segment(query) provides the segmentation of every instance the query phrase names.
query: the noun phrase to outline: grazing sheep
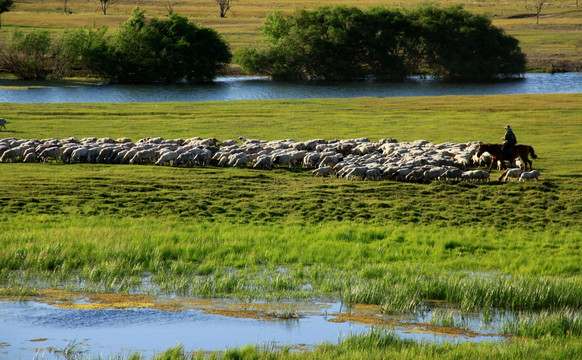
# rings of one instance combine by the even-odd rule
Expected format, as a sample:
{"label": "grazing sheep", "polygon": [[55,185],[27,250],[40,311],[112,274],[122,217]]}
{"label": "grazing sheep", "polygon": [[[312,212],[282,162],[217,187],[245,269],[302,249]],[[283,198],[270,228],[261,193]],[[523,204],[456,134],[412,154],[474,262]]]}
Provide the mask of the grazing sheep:
{"label": "grazing sheep", "polygon": [[376,181],[381,180],[381,173],[379,169],[373,168],[371,168],[366,171],[365,180],[372,180]]}
{"label": "grazing sheep", "polygon": [[424,180],[429,181],[436,180],[440,178],[446,170],[447,169],[443,168],[436,167],[424,171],[423,176]]}
{"label": "grazing sheep", "polygon": [[211,154],[208,150],[201,150],[195,154],[192,161],[194,165],[203,166],[208,165],[210,164]]}
{"label": "grazing sheep", "polygon": [[76,146],[66,146],[63,151],[61,155],[61,161],[64,162],[70,162],[71,156],[72,158],[72,154],[79,146],[74,145]]}
{"label": "grazing sheep", "polygon": [[304,156],[303,161],[303,167],[306,168],[311,168],[315,167],[320,158],[321,154],[318,152],[311,152],[313,153],[308,153]]}
{"label": "grazing sheep", "polygon": [[342,160],[343,156],[341,154],[338,154],[334,155],[328,155],[324,157],[322,155],[322,158],[318,165],[318,167],[327,166],[334,166]]}
{"label": "grazing sheep", "polygon": [[128,151],[129,150],[123,149],[119,150],[111,160],[110,158],[110,163],[117,164],[121,164],[123,160],[124,157]]}
{"label": "grazing sheep", "polygon": [[70,158],[69,162],[72,163],[76,162],[80,162],[83,160],[87,161],[86,160],[89,153],[89,149],[86,147],[79,147],[74,150],[71,155]]}
{"label": "grazing sheep", "polygon": [[159,157],[155,164],[155,165],[160,166],[168,165],[172,165],[174,161],[179,157],[178,153],[174,151],[170,151],[163,154]]}
{"label": "grazing sheep", "polygon": [[271,157],[263,155],[264,156],[260,156],[257,158],[253,167],[255,169],[268,170],[272,170],[274,166]]}
{"label": "grazing sheep", "polygon": [[365,178],[368,168],[364,167],[355,167],[350,169],[346,176],[346,179],[350,180],[354,179],[354,178],[363,180]]}
{"label": "grazing sheep", "polygon": [[315,169],[311,172],[312,176],[322,176],[322,178],[326,175],[333,176],[333,171],[332,167],[326,166]]}
{"label": "grazing sheep", "polygon": [[152,149],[145,149],[147,150],[142,150],[137,152],[130,160],[129,163],[132,164],[152,164],[155,162],[156,152]]}
{"label": "grazing sheep", "polygon": [[441,175],[439,179],[442,180],[459,180],[462,178],[463,172],[461,169],[457,168],[449,168]]}
{"label": "grazing sheep", "polygon": [[527,172],[523,172],[520,177],[519,176],[518,182],[524,182],[527,180],[534,180],[537,182],[540,175],[540,172],[536,170],[534,170]]}
{"label": "grazing sheep", "polygon": [[471,171],[467,171],[463,172],[462,179],[469,181],[485,182],[490,180],[489,179],[490,175],[489,172],[482,170],[469,170]]}
{"label": "grazing sheep", "polygon": [[44,149],[38,156],[43,162],[47,162],[50,158],[54,159],[56,161],[60,156],[63,150],[59,147],[49,147],[51,148]]}
{"label": "grazing sheep", "polygon": [[272,160],[273,164],[283,165],[287,165],[290,167],[292,167],[291,160],[291,155],[287,154],[276,154],[272,156]]}
{"label": "grazing sheep", "polygon": [[38,158],[35,152],[30,152],[32,153],[28,153],[24,158],[23,162],[26,163],[33,163],[38,161]]}
{"label": "grazing sheep", "polygon": [[16,148],[12,148],[5,151],[0,158],[0,162],[4,163],[9,162],[16,162],[21,160],[23,154],[26,149],[22,147],[14,147]]}
{"label": "grazing sheep", "polygon": [[127,144],[132,143],[132,141],[131,139],[126,137],[121,137],[123,138],[119,138],[115,140],[117,142],[115,143],[123,144]]}
{"label": "grazing sheep", "polygon": [[120,148],[113,146],[108,146],[101,148],[101,149],[96,159],[96,163],[110,163],[117,153],[121,148]]}
{"label": "grazing sheep", "polygon": [[417,168],[412,170],[405,176],[405,180],[409,182],[421,182],[424,180],[423,177],[424,173],[426,170],[422,168]]}
{"label": "grazing sheep", "polygon": [[499,178],[499,180],[503,179],[503,181],[507,182],[509,178],[515,178],[517,181],[523,172],[523,169],[519,168],[509,168],[511,169],[507,169]]}
{"label": "grazing sheep", "polygon": [[218,145],[222,147],[226,147],[235,145],[237,144],[237,140],[231,139],[227,140],[225,140],[219,143]]}

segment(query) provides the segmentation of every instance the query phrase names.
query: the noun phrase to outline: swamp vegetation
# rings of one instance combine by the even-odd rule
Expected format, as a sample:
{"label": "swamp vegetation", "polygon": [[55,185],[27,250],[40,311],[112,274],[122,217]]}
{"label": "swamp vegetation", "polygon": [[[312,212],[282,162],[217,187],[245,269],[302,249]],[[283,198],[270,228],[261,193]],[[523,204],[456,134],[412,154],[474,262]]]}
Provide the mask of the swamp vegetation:
{"label": "swamp vegetation", "polygon": [[287,137],[303,140],[313,138],[392,137],[404,142],[424,139],[434,142],[495,141],[503,135],[503,126],[510,122],[520,142],[534,146],[539,157],[533,167],[541,171],[540,183],[491,182],[486,184],[436,182],[427,185],[390,182],[354,182],[329,178],[312,178],[307,170],[279,168],[270,172],[240,169],[46,163],[42,164],[0,164],[0,296],[12,299],[32,299],[46,288],[97,293],[172,295],[201,298],[229,298],[243,301],[295,299],[335,299],[348,304],[374,304],[385,314],[429,312],[431,300],[454,305],[454,312],[445,310],[432,318],[436,325],[455,325],[456,314],[476,312],[486,318],[497,312],[515,314],[502,328],[509,341],[477,344],[424,344],[400,339],[389,332],[375,331],[345,339],[338,345],[322,344],[307,352],[247,347],[208,355],[177,347],[159,355],[158,359],[219,358],[474,358],[581,358],[582,279],[580,275],[582,194],[578,148],[582,132],[580,94],[566,95],[457,97],[251,101],[220,103],[110,104],[0,104],[1,114],[11,121],[3,137],[33,138],[102,136],[139,138],[148,136],[177,137],[258,138],[266,140]]}

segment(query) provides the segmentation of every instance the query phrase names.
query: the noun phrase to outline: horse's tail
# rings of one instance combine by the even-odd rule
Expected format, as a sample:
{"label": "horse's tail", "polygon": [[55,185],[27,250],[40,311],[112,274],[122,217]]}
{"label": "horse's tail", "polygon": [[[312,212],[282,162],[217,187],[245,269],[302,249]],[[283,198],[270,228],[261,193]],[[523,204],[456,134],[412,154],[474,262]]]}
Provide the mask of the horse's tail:
{"label": "horse's tail", "polygon": [[537,159],[538,157],[535,153],[533,147],[531,146],[529,146],[529,150],[530,154],[533,159]]}

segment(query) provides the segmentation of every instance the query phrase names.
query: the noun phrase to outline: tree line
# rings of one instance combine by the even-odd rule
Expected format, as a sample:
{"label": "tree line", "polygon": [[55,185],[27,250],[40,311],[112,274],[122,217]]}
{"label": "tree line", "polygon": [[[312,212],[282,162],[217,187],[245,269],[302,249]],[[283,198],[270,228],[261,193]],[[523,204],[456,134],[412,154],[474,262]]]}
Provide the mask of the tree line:
{"label": "tree line", "polygon": [[493,25],[485,16],[472,14],[458,6],[445,8],[427,6],[408,11],[399,9],[373,8],[364,10],[354,7],[337,6],[319,8],[313,11],[299,10],[293,14],[286,16],[277,11],[268,16],[261,29],[262,34],[267,37],[267,45],[238,48],[234,58],[247,72],[267,74],[276,79],[307,79],[348,80],[366,77],[390,80],[400,80],[412,75],[438,76],[451,81],[477,81],[503,77],[511,77],[525,73],[526,60],[517,40]]}
{"label": "tree line", "polygon": [[286,16],[277,11],[268,16],[260,31],[268,38],[264,44],[239,48],[233,58],[229,46],[215,30],[195,25],[183,16],[172,14],[166,19],[147,19],[144,12],[137,7],[126,22],[113,34],[109,34],[106,28],[68,31],[53,39],[48,31],[36,30],[26,33],[15,31],[9,44],[0,50],[0,70],[27,80],[59,79],[73,74],[98,77],[119,83],[144,83],[188,81],[212,81],[233,61],[249,73],[270,75],[275,79],[287,80],[296,79],[351,80],[371,77],[380,80],[402,80],[411,75],[437,76],[452,81],[476,81],[518,76],[525,72],[526,61],[517,40],[492,25],[490,20],[483,16],[471,14],[460,7],[443,8],[428,6],[408,11],[396,9],[379,8],[359,9],[354,7],[337,6],[299,11]]}
{"label": "tree line", "polygon": [[188,81],[210,81],[220,74],[231,61],[232,55],[227,44],[215,30],[195,25],[186,18],[174,13],[166,19],[146,19],[144,11],[136,7],[130,17],[113,35],[109,36],[106,28],[94,29],[82,29],[65,33],[52,40],[49,31],[37,30],[27,33],[17,31],[13,33],[12,40],[0,53],[0,68],[25,80],[59,79],[76,74],[99,77],[117,83],[144,83]]}

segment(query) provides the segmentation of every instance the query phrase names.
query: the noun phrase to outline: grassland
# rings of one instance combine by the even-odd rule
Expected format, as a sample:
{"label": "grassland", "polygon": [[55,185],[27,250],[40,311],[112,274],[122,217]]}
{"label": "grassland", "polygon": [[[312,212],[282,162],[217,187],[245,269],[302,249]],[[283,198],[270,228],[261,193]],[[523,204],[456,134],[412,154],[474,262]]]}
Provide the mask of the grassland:
{"label": "grassland", "polygon": [[[578,146],[582,143],[581,94],[563,95],[332,99],[140,104],[0,104],[0,114],[10,121],[2,137],[30,138],[99,137],[201,137],[281,139],[393,137],[401,141],[424,139],[434,142],[499,141],[505,124],[512,124],[521,143],[532,144],[540,157],[533,164],[542,174],[540,183],[435,183],[428,185],[389,182],[360,182],[313,178],[303,169],[277,169],[271,172],[240,169],[74,164],[0,164],[0,295],[15,295],[26,300],[40,287],[93,291],[155,293],[245,299],[332,298],[350,302],[376,304],[389,313],[418,311],[426,300],[442,300],[459,305],[462,311],[511,311],[525,314],[505,330],[526,339],[499,344],[426,345],[400,340],[391,335],[375,333],[351,338],[337,346],[323,345],[308,353],[262,351],[254,348],[233,349],[219,355],[228,358],[459,358],[578,358],[582,353],[580,338],[582,214],[581,157]],[[177,359],[194,357],[177,347],[159,358]],[[150,276],[150,285],[144,286],[144,275]]]}
{"label": "grassland", "polygon": [[[504,29],[519,40],[522,48],[528,57],[530,70],[549,72],[553,63],[555,70],[580,71],[582,58],[580,35],[582,31],[582,7],[576,7],[576,2],[569,0],[561,0],[544,5],[539,24],[536,24],[533,8],[525,6],[528,2],[498,0],[485,2],[480,1],[470,2],[454,0],[438,3],[444,5],[463,5],[467,10],[489,16],[495,25]],[[105,26],[113,30],[118,28],[128,17],[132,9],[138,5],[150,15],[159,17],[168,15],[163,1],[157,0],[121,1],[110,8],[106,16],[102,15],[96,1],[69,1],[69,8],[72,13],[63,14],[63,2],[54,0],[18,2],[13,11],[2,14],[3,28],[0,32],[0,44],[7,42],[13,29],[46,28],[56,33],[69,29],[81,27]],[[230,13],[224,18],[219,17],[217,4],[213,1],[177,1],[173,11],[189,17],[192,21],[215,29],[224,36],[233,48],[262,41],[259,28],[266,15],[277,8],[286,14],[298,8],[312,8],[328,5],[343,5],[347,3],[336,0],[317,1],[305,0],[280,3],[263,0],[245,1],[235,2]],[[421,0],[393,1],[365,0],[352,4],[360,7],[385,6],[412,8],[426,3]]]}
{"label": "grassland", "polygon": [[[244,169],[72,164],[0,164],[0,280],[4,287],[0,294],[28,298],[39,287],[63,287],[71,290],[175,294],[200,297],[222,297],[243,299],[334,298],[348,302],[376,304],[389,313],[421,311],[427,299],[455,303],[463,311],[500,311],[525,312],[505,331],[527,338],[541,340],[492,345],[420,345],[394,339],[389,335],[359,337],[337,346],[322,346],[302,356],[332,358],[353,357],[382,358],[404,350],[402,357],[451,358],[466,352],[468,357],[497,356],[504,358],[549,357],[549,349],[568,358],[582,353],[579,339],[582,280],[580,276],[582,192],[578,146],[582,141],[582,102],[579,94],[564,95],[333,99],[141,104],[0,104],[0,113],[11,121],[3,137],[32,138],[128,136],[135,140],[145,136],[246,138],[303,140],[314,138],[394,137],[401,141],[424,139],[434,142],[497,141],[506,122],[513,125],[521,142],[533,145],[540,158],[533,165],[542,172],[541,183],[435,183],[426,185],[391,182],[360,182],[313,178],[303,169],[278,169],[269,172]],[[296,357],[294,353],[257,353],[256,349],[238,349],[252,357]],[[143,283],[144,274],[150,275],[149,286]]]}

